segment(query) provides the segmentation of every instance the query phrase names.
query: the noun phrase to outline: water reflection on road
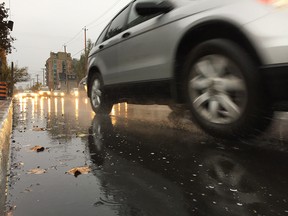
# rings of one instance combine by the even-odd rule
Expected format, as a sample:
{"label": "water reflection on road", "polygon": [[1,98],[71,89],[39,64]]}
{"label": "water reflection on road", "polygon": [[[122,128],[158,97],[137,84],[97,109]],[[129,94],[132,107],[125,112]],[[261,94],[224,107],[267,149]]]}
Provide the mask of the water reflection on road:
{"label": "water reflection on road", "polygon": [[[23,161],[23,167],[13,169],[10,182],[9,206],[17,205],[13,215],[40,215],[65,215],[164,215],[268,215],[287,215],[288,211],[287,203],[288,179],[286,172],[288,163],[286,146],[288,138],[285,132],[287,121],[284,114],[279,115],[268,133],[258,139],[247,141],[222,141],[205,135],[187,119],[187,113],[173,113],[167,106],[149,106],[129,105],[125,103],[115,105],[110,116],[94,115],[86,98],[42,98],[37,100],[26,99],[16,102],[15,108],[12,156],[12,166]],[[89,175],[81,175],[75,178],[64,173],[71,167],[87,165],[93,169]],[[28,175],[27,170],[39,166],[48,172],[39,176]],[[27,150],[35,144],[42,144],[47,151],[34,154]],[[32,131],[36,127],[46,129],[40,132]]]}
{"label": "water reflection on road", "polygon": [[[260,152],[247,146],[242,148],[238,143],[226,143],[210,139],[206,137],[175,130],[150,126],[140,121],[122,120],[112,124],[113,118],[95,116],[90,132],[89,143],[90,156],[96,167],[100,166],[103,173],[95,172],[94,174],[106,185],[102,185],[110,200],[106,201],[120,204],[122,200],[126,200],[124,209],[135,209],[139,212],[148,201],[150,206],[154,204],[167,207],[162,209],[162,214],[175,215],[175,208],[180,215],[192,215],[193,211],[199,215],[270,215],[287,213],[286,205],[287,177],[284,166],[288,163],[283,157],[276,156],[278,160],[276,164],[283,162],[275,171],[271,172],[275,164],[269,160],[274,157],[276,153]],[[156,215],[159,209],[151,208],[156,210],[150,215]]]}

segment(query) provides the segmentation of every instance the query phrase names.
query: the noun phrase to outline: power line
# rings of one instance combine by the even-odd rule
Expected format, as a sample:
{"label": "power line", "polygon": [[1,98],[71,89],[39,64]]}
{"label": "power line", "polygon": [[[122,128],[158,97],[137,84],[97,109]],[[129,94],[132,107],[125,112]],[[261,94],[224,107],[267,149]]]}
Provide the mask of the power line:
{"label": "power line", "polygon": [[71,56],[73,57],[83,51],[85,50],[83,49],[81,49],[81,50]]}
{"label": "power line", "polygon": [[122,1],[121,0],[117,1],[103,13],[97,18],[85,26],[88,26],[95,23],[95,22],[99,20],[104,16],[118,4]]}
{"label": "power line", "polygon": [[[91,27],[93,27],[97,25],[101,24],[105,22],[110,19],[111,19],[112,16],[109,16],[109,19],[108,18],[100,22],[96,23],[94,23],[101,19],[111,10],[122,1],[120,0],[115,0],[117,1],[103,13],[97,18],[89,23],[89,24],[85,26],[86,29],[86,26],[91,26],[89,25],[95,24]],[[83,29],[81,29],[75,36],[65,43],[64,42],[64,46],[65,46],[73,41],[81,34]],[[72,56],[72,57],[76,55],[80,52],[84,50],[83,48],[82,50],[81,50]]]}
{"label": "power line", "polygon": [[82,31],[81,29],[74,37],[64,44],[66,45],[70,43],[75,39],[78,37],[76,36],[79,36]]}
{"label": "power line", "polygon": [[106,22],[111,20],[111,18],[115,15],[111,16],[101,22],[95,24],[91,26],[90,25],[90,29],[98,25],[100,25]]}

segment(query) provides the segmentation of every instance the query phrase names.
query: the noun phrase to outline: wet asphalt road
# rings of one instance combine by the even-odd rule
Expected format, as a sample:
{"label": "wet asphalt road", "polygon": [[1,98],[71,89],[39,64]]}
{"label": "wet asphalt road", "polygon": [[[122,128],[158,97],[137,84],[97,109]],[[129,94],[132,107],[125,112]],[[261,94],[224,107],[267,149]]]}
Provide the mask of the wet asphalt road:
{"label": "wet asphalt road", "polygon": [[[142,106],[122,104],[115,105],[110,117],[94,116],[87,99],[64,98],[53,99],[43,98],[36,100],[28,99],[15,101],[13,131],[11,142],[11,166],[7,199],[7,208],[11,214],[19,216],[59,216],[71,215],[128,216],[170,216],[203,215],[212,216],[233,215],[237,216],[256,215],[288,215],[288,113],[278,113],[271,128],[261,137],[248,141],[225,141],[212,138],[203,133],[181,114],[173,113],[167,106]],[[73,176],[65,172],[72,168],[86,166],[92,169],[90,173]],[[36,152],[31,150],[36,144],[45,147],[44,152]],[[29,173],[29,169],[43,169],[44,173],[38,175]]]}

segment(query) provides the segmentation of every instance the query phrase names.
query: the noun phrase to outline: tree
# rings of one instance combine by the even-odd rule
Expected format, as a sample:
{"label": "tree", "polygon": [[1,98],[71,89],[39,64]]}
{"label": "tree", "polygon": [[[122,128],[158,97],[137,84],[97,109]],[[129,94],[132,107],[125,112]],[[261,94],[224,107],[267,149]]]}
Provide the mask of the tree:
{"label": "tree", "polygon": [[11,24],[13,25],[11,21],[7,20],[8,16],[8,15],[7,11],[5,7],[5,3],[4,2],[0,4],[0,46],[2,50],[5,50],[6,54],[11,53],[12,49],[12,43],[15,39],[10,35],[10,32],[12,28]]}
{"label": "tree", "polygon": [[87,70],[87,61],[89,53],[92,49],[94,45],[93,44],[91,40],[92,39],[88,39],[87,44],[87,51],[81,54],[80,59],[73,59],[73,69],[76,73],[78,81],[78,82],[83,78],[86,76]]}
{"label": "tree", "polygon": [[35,91],[39,90],[42,86],[42,83],[38,82],[36,82],[32,87],[31,85],[30,90]]}
{"label": "tree", "polygon": [[25,82],[30,80],[30,76],[28,72],[28,68],[26,67],[20,68],[16,65],[14,66],[13,75],[13,79],[12,76],[12,68],[5,63],[2,67],[2,79],[6,81],[8,84],[8,88],[11,89],[11,87],[15,85],[18,82]]}

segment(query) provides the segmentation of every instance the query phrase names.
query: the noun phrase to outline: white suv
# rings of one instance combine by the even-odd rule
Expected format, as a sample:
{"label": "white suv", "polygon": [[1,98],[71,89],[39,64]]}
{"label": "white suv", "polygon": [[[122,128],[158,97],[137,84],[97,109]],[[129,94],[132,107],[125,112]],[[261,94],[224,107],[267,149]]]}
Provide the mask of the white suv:
{"label": "white suv", "polygon": [[271,120],[273,112],[272,104],[288,100],[288,0],[155,0],[137,0],[131,2],[115,16],[102,32],[89,55],[88,66],[88,92],[93,110],[97,113],[109,114],[113,104],[124,101],[129,103],[148,104],[165,104],[173,106],[173,104],[183,104],[189,107],[194,121],[203,129],[210,134],[221,137],[244,137],[259,133],[265,129]]}

